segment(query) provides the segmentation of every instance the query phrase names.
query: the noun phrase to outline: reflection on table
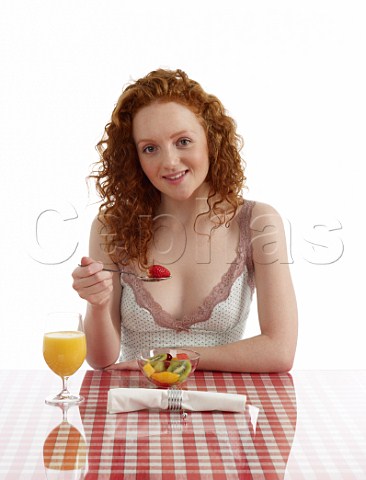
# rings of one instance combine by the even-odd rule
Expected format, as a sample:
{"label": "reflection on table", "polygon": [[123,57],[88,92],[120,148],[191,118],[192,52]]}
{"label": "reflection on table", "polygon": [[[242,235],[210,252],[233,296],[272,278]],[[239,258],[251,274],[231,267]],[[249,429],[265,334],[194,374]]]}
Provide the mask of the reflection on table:
{"label": "reflection on table", "polygon": [[80,431],[68,421],[67,414],[69,408],[66,404],[59,407],[54,407],[61,409],[63,415],[61,423],[54,427],[45,439],[43,446],[43,459],[45,468],[46,478],[50,480],[62,479],[63,480],[74,480],[83,479],[87,470],[87,447],[85,439]]}
{"label": "reflection on table", "polygon": [[[327,479],[364,480],[366,476],[366,371],[295,371],[291,374],[238,374],[196,371],[185,387],[191,389],[246,394],[247,407],[244,413],[219,412],[188,412],[185,418],[174,412],[146,410],[131,413],[107,414],[107,394],[111,387],[149,387],[140,372],[120,372],[80,371],[73,377],[71,388],[85,395],[85,402],[64,412],[57,407],[45,405],[44,398],[58,386],[58,380],[50,371],[0,370],[0,387],[3,395],[0,404],[0,478],[7,480],[71,479],[84,478],[90,480],[142,478],[159,479],[281,479],[290,480]],[[257,417],[250,405],[259,408]]]}

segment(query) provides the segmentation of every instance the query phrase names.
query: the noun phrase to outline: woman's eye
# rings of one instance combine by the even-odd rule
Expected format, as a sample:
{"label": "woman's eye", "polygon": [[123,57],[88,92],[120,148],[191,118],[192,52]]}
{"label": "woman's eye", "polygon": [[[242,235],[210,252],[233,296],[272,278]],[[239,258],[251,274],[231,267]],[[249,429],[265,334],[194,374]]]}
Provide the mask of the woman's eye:
{"label": "woman's eye", "polygon": [[178,143],[183,146],[186,146],[191,143],[191,140],[187,138],[183,138],[179,140]]}
{"label": "woman's eye", "polygon": [[155,149],[156,148],[150,145],[143,148],[143,153],[153,153]]}

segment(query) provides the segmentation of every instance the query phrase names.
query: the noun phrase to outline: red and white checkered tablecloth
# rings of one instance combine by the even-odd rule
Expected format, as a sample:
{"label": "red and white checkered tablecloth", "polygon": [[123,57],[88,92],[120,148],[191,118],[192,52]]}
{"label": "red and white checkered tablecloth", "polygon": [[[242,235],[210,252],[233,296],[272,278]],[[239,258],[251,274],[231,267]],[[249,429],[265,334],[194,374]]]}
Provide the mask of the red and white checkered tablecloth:
{"label": "red and white checkered tablecloth", "polygon": [[[124,386],[143,387],[147,386],[145,378],[135,373],[117,374],[87,372],[81,391],[89,400],[79,408],[89,446],[89,478],[109,478],[110,472],[117,478],[136,478],[136,471],[143,478],[159,479],[188,478],[193,480],[204,478],[222,479],[239,478],[252,474],[264,479],[264,470],[273,472],[277,478],[278,473],[284,472],[296,424],[296,405],[292,380],[289,375],[268,376],[197,372],[188,382],[186,388],[192,389],[247,394],[249,402],[261,409],[255,431],[248,411],[243,414],[223,412],[190,412],[184,422],[179,415],[165,411],[159,412],[141,411],[128,414],[108,415],[106,411],[107,391],[112,387]],[[271,430],[271,449],[266,443],[269,420],[276,418],[284,421]],[[98,398],[92,393],[98,391]]]}
{"label": "red and white checkered tablecloth", "polygon": [[55,468],[72,468],[83,470],[85,479],[284,479],[293,480],[330,479],[366,479],[366,371],[340,372],[295,372],[291,374],[238,374],[196,371],[185,387],[191,389],[247,394],[248,403],[259,408],[258,419],[251,418],[249,408],[243,413],[217,412],[188,412],[186,419],[173,412],[145,410],[131,413],[107,414],[106,407],[108,389],[115,387],[148,387],[145,378],[138,372],[111,372],[89,371],[79,372],[69,380],[72,391],[81,390],[86,402],[67,411],[68,423],[62,423],[62,410],[44,404],[44,398],[60,389],[60,379],[48,371],[0,371],[2,398],[0,404],[0,479],[13,480],[46,479],[46,468],[53,468],[53,478],[69,480],[71,472],[63,469],[58,476]]}

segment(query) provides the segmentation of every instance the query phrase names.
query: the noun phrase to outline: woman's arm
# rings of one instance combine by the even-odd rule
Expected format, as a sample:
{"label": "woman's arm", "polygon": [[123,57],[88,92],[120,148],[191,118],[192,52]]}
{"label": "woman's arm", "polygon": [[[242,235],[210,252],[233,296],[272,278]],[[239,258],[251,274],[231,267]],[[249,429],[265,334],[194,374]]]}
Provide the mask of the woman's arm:
{"label": "woman's arm", "polygon": [[119,274],[103,271],[103,264],[110,264],[111,260],[103,249],[104,240],[102,234],[102,223],[96,218],[91,227],[89,248],[91,256],[82,258],[81,267],[76,268],[73,273],[73,288],[78,292],[79,296],[87,301],[87,307],[84,322],[84,330],[87,340],[87,361],[94,369],[104,368],[116,362],[119,356],[121,340],[120,320],[120,310],[121,288]]}
{"label": "woman's arm", "polygon": [[296,349],[298,324],[296,301],[288,264],[285,234],[281,218],[275,210],[268,205],[257,203],[253,209],[251,225],[257,299],[258,314],[261,333],[257,336],[217,347],[201,347],[194,349],[202,355],[199,364],[200,369],[229,371],[252,372],[279,372],[288,371],[292,368]]}

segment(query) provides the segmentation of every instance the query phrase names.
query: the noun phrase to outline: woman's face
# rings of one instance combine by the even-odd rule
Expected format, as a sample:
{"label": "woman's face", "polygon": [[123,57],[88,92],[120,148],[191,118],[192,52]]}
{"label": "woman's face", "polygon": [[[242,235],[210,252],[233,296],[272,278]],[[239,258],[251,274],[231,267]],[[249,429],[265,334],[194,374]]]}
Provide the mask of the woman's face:
{"label": "woman's face", "polygon": [[150,181],[162,194],[176,200],[185,200],[191,198],[195,193],[199,194],[199,189],[207,187],[205,182],[209,168],[208,148],[206,135],[203,127],[193,112],[188,108],[176,102],[154,103],[138,111],[133,120],[133,135],[142,169]]}

